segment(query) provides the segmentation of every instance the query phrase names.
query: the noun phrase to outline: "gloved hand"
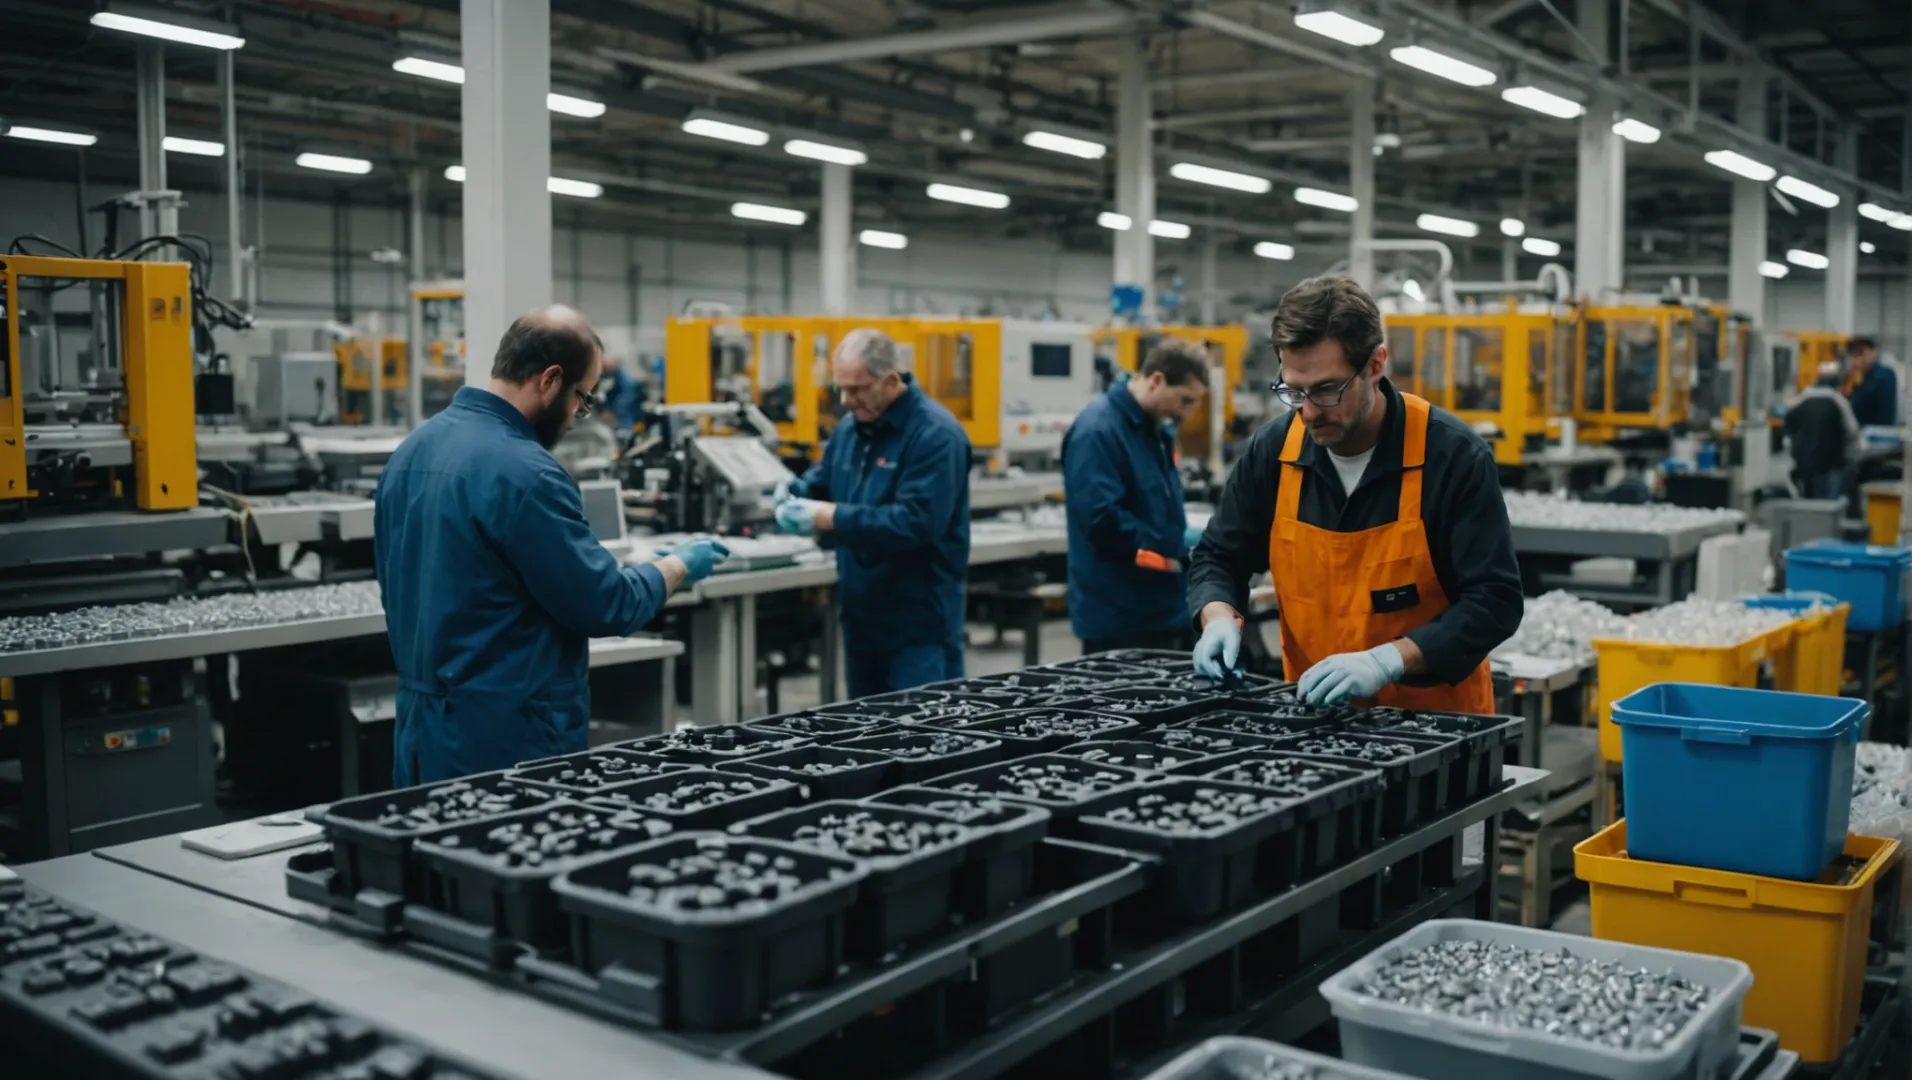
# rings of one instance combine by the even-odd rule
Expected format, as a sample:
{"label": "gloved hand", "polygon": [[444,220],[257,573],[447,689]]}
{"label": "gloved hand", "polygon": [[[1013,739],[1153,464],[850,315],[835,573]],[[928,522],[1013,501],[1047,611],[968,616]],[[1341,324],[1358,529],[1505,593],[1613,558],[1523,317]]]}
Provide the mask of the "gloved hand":
{"label": "gloved hand", "polygon": [[793,497],[779,504],[776,509],[776,522],[781,531],[798,535],[808,535],[814,532],[817,509],[819,504],[808,499]]}
{"label": "gloved hand", "polygon": [[687,569],[685,584],[692,584],[710,576],[716,565],[728,558],[731,553],[728,547],[715,540],[701,539],[687,542],[661,554],[673,556],[683,562]]}
{"label": "gloved hand", "polygon": [[1239,662],[1242,645],[1241,628],[1235,620],[1220,617],[1205,626],[1193,652],[1193,662],[1196,673],[1215,679],[1222,679],[1240,670]]}
{"label": "gloved hand", "polygon": [[1192,552],[1199,542],[1203,535],[1206,527],[1186,526],[1183,537],[1183,546],[1185,551]]}
{"label": "gloved hand", "polygon": [[1405,675],[1404,661],[1398,648],[1390,642],[1363,652],[1352,652],[1333,655],[1311,666],[1301,677],[1297,691],[1304,702],[1311,705],[1337,706],[1354,699],[1372,697]]}
{"label": "gloved hand", "polygon": [[779,506],[793,498],[803,498],[809,496],[808,485],[801,477],[791,476],[779,482],[775,487],[773,493],[773,504]]}

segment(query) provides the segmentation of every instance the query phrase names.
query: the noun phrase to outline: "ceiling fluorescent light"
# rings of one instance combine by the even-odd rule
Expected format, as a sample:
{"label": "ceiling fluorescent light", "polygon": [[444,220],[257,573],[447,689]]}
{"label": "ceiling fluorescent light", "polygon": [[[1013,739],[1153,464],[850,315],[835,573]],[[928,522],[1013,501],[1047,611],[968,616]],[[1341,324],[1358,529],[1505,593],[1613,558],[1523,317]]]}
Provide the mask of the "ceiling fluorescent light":
{"label": "ceiling fluorescent light", "polygon": [[746,145],[761,147],[770,142],[770,135],[768,131],[738,123],[709,116],[693,114],[681,123],[680,129],[688,134]]}
{"label": "ceiling fluorescent light", "polygon": [[1503,101],[1559,119],[1575,119],[1585,114],[1585,107],[1578,102],[1535,86],[1521,86],[1504,89],[1500,95]]}
{"label": "ceiling fluorescent light", "polygon": [[1861,241],[1859,245],[1860,253],[1869,255],[1876,253],[1876,245],[1869,241]]}
{"label": "ceiling fluorescent light", "polygon": [[1890,227],[1902,231],[1912,231],[1912,214],[1897,214],[1887,222]]}
{"label": "ceiling fluorescent light", "polygon": [[1260,257],[1276,260],[1292,260],[1295,256],[1295,248],[1289,245],[1270,241],[1257,242],[1253,249],[1254,254]]}
{"label": "ceiling fluorescent light", "polygon": [[1512,218],[1502,218],[1499,224],[1501,235],[1512,238],[1518,238],[1525,234],[1526,229],[1523,220]]}
{"label": "ceiling fluorescent light", "polygon": [[1265,194],[1272,190],[1272,182],[1262,177],[1186,162],[1179,162],[1170,167],[1170,175],[1178,179],[1253,194]]}
{"label": "ceiling fluorescent light", "polygon": [[1068,155],[1089,160],[1099,160],[1106,156],[1108,147],[1101,143],[1043,130],[1035,130],[1025,134],[1022,140],[1023,144],[1030,147]]}
{"label": "ceiling fluorescent light", "polygon": [[867,246],[895,250],[902,250],[908,247],[908,236],[894,232],[866,228],[859,233],[859,242]]}
{"label": "ceiling fluorescent light", "polygon": [[1010,204],[1010,197],[1003,193],[941,183],[931,183],[925,193],[932,199],[996,210],[1006,209]]}
{"label": "ceiling fluorescent light", "polygon": [[1424,289],[1417,281],[1410,278],[1402,282],[1401,292],[1407,299],[1417,302],[1425,302],[1426,296]]}
{"label": "ceiling fluorescent light", "polygon": [[790,208],[743,202],[733,203],[730,209],[733,216],[744,219],[793,226],[802,226],[807,219],[807,214],[803,211]]}
{"label": "ceiling fluorescent light", "polygon": [[828,163],[854,167],[866,164],[869,156],[863,150],[853,147],[804,139],[790,139],[783,144],[784,151],[792,155]]}
{"label": "ceiling fluorescent light", "polygon": [[1890,223],[1897,213],[1873,202],[1862,202],[1857,207],[1857,212],[1861,216],[1874,221],[1884,223]]}
{"label": "ceiling fluorescent light", "polygon": [[463,84],[465,77],[464,69],[459,65],[437,61],[415,56],[408,56],[395,61],[392,65],[393,70],[400,73],[456,84]]}
{"label": "ceiling fluorescent light", "polygon": [[176,136],[164,136],[163,147],[166,151],[200,156],[219,157],[223,156],[225,148],[222,142],[195,139]]}
{"label": "ceiling fluorescent light", "polygon": [[306,152],[298,154],[294,161],[297,166],[318,170],[361,175],[369,173],[374,165],[368,160],[320,153]]}
{"label": "ceiling fluorescent light", "polygon": [[1788,267],[1781,263],[1767,260],[1759,263],[1758,272],[1763,276],[1775,279],[1781,279],[1787,276],[1790,272]]}
{"label": "ceiling fluorescent light", "polygon": [[89,22],[97,27],[161,39],[177,43],[222,50],[234,50],[244,46],[246,39],[232,32],[235,28],[228,25],[192,20],[185,22],[170,21],[180,17],[168,12],[152,12],[166,15],[168,21],[136,15],[113,4],[108,10],[94,13]]}
{"label": "ceiling fluorescent light", "polygon": [[1293,17],[1297,27],[1352,46],[1361,47],[1373,46],[1385,37],[1384,29],[1330,8],[1299,12]]}
{"label": "ceiling fluorescent light", "polygon": [[1191,227],[1186,224],[1160,219],[1151,220],[1147,230],[1151,236],[1162,238],[1179,240],[1188,239],[1192,233]]}
{"label": "ceiling fluorescent light", "polygon": [[1127,215],[1111,211],[1104,211],[1098,214],[1097,223],[1100,227],[1117,231],[1126,231],[1131,227],[1132,219]]}
{"label": "ceiling fluorescent light", "polygon": [[1478,224],[1460,219],[1428,213],[1422,213],[1416,219],[1416,226],[1426,231],[1464,238],[1476,238],[1480,230]]}
{"label": "ceiling fluorescent light", "polygon": [[1530,236],[1523,239],[1521,244],[1522,250],[1530,254],[1546,258],[1558,257],[1562,251],[1562,245],[1556,241]]}
{"label": "ceiling fluorescent light", "polygon": [[464,166],[459,164],[447,166],[443,175],[447,180],[458,183],[463,183],[466,179],[466,171]]}
{"label": "ceiling fluorescent light", "polygon": [[1825,209],[1830,209],[1838,206],[1841,198],[1835,193],[1804,180],[1790,175],[1780,176],[1775,185],[1779,191]]}
{"label": "ceiling fluorescent light", "polygon": [[1300,187],[1295,190],[1294,197],[1297,202],[1326,209],[1352,213],[1359,208],[1359,201],[1351,196],[1308,187]]}
{"label": "ceiling fluorescent light", "polygon": [[4,133],[11,137],[25,140],[83,147],[94,146],[98,141],[98,136],[93,134],[31,126],[14,126],[4,129]]}
{"label": "ceiling fluorescent light", "polygon": [[1492,84],[1498,79],[1491,70],[1419,45],[1397,47],[1390,51],[1391,58],[1407,66],[1471,87],[1484,87]]}
{"label": "ceiling fluorescent light", "polygon": [[1660,128],[1633,118],[1625,118],[1615,123],[1612,128],[1613,132],[1632,142],[1644,144],[1658,143],[1663,134]]}
{"label": "ceiling fluorescent light", "polygon": [[607,110],[607,106],[602,102],[557,92],[547,92],[547,110],[561,114],[588,119],[594,119],[603,115]]}
{"label": "ceiling fluorescent light", "polygon": [[1769,166],[1731,150],[1714,150],[1703,155],[1705,160],[1716,167],[1747,179],[1763,183],[1772,181],[1777,174],[1775,169]]}
{"label": "ceiling fluorescent light", "polygon": [[1786,253],[1787,262],[1805,268],[1817,270],[1824,270],[1830,267],[1830,259],[1826,255],[1802,249],[1789,249]]}
{"label": "ceiling fluorescent light", "polygon": [[602,186],[593,182],[583,181],[552,176],[547,178],[547,190],[551,193],[583,198],[599,198],[603,192]]}

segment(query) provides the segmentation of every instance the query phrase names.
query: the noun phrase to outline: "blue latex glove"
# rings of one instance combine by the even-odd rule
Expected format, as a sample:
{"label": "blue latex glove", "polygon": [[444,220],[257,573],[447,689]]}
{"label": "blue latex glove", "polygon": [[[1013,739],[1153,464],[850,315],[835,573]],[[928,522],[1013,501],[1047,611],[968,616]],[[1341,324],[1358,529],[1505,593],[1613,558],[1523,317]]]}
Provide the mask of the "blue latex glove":
{"label": "blue latex glove", "polygon": [[1404,661],[1398,648],[1390,642],[1363,652],[1352,652],[1333,655],[1313,665],[1302,675],[1298,688],[1301,699],[1309,705],[1337,706],[1357,698],[1373,697],[1382,689],[1403,677],[1405,673]]}
{"label": "blue latex glove", "polygon": [[1239,662],[1242,645],[1241,627],[1232,619],[1218,619],[1205,626],[1193,652],[1193,662],[1196,673],[1215,679],[1222,679],[1240,670]]}
{"label": "blue latex glove", "polygon": [[781,531],[798,535],[809,535],[815,531],[815,520],[818,504],[806,499],[793,497],[779,504],[776,509],[776,523]]}
{"label": "blue latex glove", "polygon": [[803,498],[809,495],[808,485],[801,477],[791,476],[779,482],[773,492],[773,504],[780,506],[792,498]]}
{"label": "blue latex glove", "polygon": [[674,556],[684,563],[687,569],[685,584],[692,584],[710,576],[716,565],[728,558],[731,553],[729,548],[718,541],[704,539],[690,541],[661,554]]}
{"label": "blue latex glove", "polygon": [[1183,537],[1183,547],[1185,551],[1192,552],[1201,540],[1204,532],[1204,527],[1186,526]]}

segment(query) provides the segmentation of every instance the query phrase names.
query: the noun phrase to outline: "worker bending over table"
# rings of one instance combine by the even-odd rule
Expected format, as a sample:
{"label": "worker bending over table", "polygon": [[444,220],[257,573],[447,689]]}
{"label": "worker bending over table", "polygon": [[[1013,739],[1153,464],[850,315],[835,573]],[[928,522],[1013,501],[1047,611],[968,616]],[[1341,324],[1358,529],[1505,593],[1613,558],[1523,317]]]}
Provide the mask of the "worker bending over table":
{"label": "worker bending over table", "polygon": [[1208,366],[1205,350],[1194,342],[1170,338],[1157,343],[1133,378],[1118,382],[1084,408],[1064,436],[1062,452],[1068,533],[1068,597],[1072,628],[1087,654],[1126,648],[1184,649],[1189,646],[1186,561],[1199,532],[1188,528],[1181,481],[1175,457],[1174,427],[1200,403],[1206,391]]}
{"label": "worker bending over table", "polygon": [[512,323],[499,343],[488,388],[461,387],[451,405],[407,436],[380,475],[375,498],[375,560],[398,677],[394,785],[401,787],[508,767],[518,762],[588,749],[588,642],[591,637],[629,636],[654,619],[673,590],[707,576],[729,551],[711,540],[690,542],[650,564],[622,568],[587,524],[577,484],[550,452],[575,419],[590,415],[603,363],[602,345],[583,314],[559,305],[535,310]]}
{"label": "worker bending over table", "polygon": [[847,682],[851,697],[860,697],[963,676],[965,582],[970,548],[968,473],[972,448],[962,427],[950,411],[929,397],[900,366],[896,344],[881,331],[865,328],[847,333],[835,352],[832,377],[851,423],[838,423],[818,463],[778,487],[776,518],[782,530],[798,534],[823,533],[834,540]]}
{"label": "worker bending over table", "polygon": [[1247,581],[1271,570],[1280,610],[1283,667],[1307,703],[1329,705],[1374,699],[1385,705],[1473,713],[1494,712],[1488,653],[1517,630],[1523,609],[1520,575],[1492,452],[1459,418],[1391,385],[1382,320],[1373,299],[1349,277],[1309,278],[1288,292],[1277,305],[1272,334],[1279,366],[1275,394],[1294,410],[1258,431],[1229,477],[1218,508],[1192,557],[1189,607],[1201,636],[1193,653],[1197,671],[1217,678],[1239,669]]}

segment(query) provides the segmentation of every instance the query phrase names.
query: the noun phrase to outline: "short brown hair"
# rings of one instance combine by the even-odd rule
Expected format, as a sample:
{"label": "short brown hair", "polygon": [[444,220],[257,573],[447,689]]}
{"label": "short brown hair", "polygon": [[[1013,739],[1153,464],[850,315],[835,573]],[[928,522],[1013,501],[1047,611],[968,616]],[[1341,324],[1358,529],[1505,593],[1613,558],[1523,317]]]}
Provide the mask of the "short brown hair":
{"label": "short brown hair", "polygon": [[1382,318],[1372,298],[1351,278],[1344,276],[1320,276],[1304,280],[1288,291],[1279,302],[1272,324],[1272,337],[1276,349],[1309,348],[1331,337],[1340,343],[1349,362],[1358,371],[1384,340]]}
{"label": "short brown hair", "polygon": [[1169,386],[1177,386],[1192,382],[1207,387],[1208,354],[1205,348],[1199,343],[1180,338],[1166,337],[1155,343],[1141,365],[1139,374],[1144,377],[1160,372]]}

